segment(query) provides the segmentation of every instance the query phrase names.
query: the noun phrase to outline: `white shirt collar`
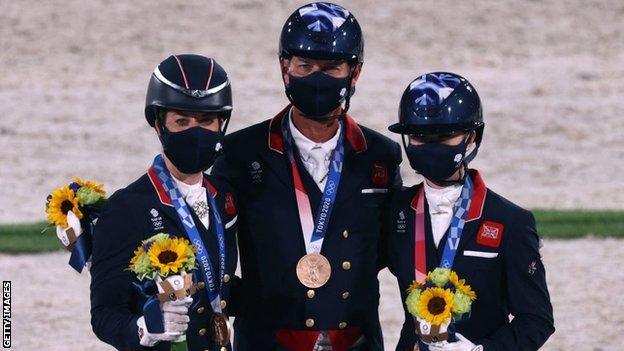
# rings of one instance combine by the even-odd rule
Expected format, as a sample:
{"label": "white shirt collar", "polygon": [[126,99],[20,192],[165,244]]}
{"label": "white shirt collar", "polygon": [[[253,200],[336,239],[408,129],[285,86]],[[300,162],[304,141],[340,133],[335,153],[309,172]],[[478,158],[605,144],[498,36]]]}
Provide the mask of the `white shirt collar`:
{"label": "white shirt collar", "polygon": [[326,155],[330,155],[335,148],[340,135],[341,129],[341,124],[339,124],[337,131],[333,137],[329,140],[322,143],[318,143],[311,140],[304,135],[296,128],[292,119],[292,109],[289,115],[289,125],[290,131],[295,143],[298,148],[301,155],[303,161],[307,161],[310,156],[310,151],[315,148],[322,148]]}
{"label": "white shirt collar", "polygon": [[178,189],[183,198],[186,198],[189,194],[190,193],[196,193],[203,189],[202,184],[202,180],[201,180],[195,184],[189,185],[178,179],[175,176],[171,175],[171,176],[175,182]]}
{"label": "white shirt collar", "polygon": [[426,181],[424,181],[425,193],[426,198],[430,208],[430,212],[441,211],[446,211],[450,210],[452,214],[452,212],[454,205],[461,194],[462,189],[463,185],[459,184],[455,184],[444,187],[439,189],[431,187]]}

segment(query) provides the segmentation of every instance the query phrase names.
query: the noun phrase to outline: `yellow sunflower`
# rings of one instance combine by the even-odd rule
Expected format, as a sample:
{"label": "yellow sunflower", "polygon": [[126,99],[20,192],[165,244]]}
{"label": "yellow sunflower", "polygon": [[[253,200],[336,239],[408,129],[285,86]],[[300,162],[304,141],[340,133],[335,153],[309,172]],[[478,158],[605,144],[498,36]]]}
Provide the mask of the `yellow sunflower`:
{"label": "yellow sunflower", "polygon": [[68,186],[64,186],[53,191],[50,197],[46,212],[48,220],[55,225],[59,225],[63,228],[68,228],[67,217],[67,213],[71,210],[79,219],[83,219],[83,215],[79,208],[78,200],[72,190]]}
{"label": "yellow sunflower", "polygon": [[476,299],[476,293],[471,289],[470,285],[465,284],[465,279],[459,279],[459,278],[456,272],[452,271],[449,275],[449,281],[455,286],[457,290],[461,292],[465,295],[469,297],[472,302]]}
{"label": "yellow sunflower", "polygon": [[453,293],[448,289],[444,289],[435,287],[433,288],[429,288],[421,293],[417,306],[418,316],[422,318],[433,325],[440,325],[449,321],[451,317],[451,311],[453,303]]}
{"label": "yellow sunflower", "polygon": [[142,246],[140,246],[134,251],[133,256],[130,261],[130,265],[131,267],[135,265],[136,263],[145,252]]}
{"label": "yellow sunflower", "polygon": [[82,179],[78,177],[74,177],[73,176],[72,181],[76,183],[81,187],[85,186],[86,187],[91,189],[95,191],[101,195],[104,196],[106,195],[103,184],[97,183],[93,181],[89,180],[82,180]]}
{"label": "yellow sunflower", "polygon": [[407,293],[410,294],[411,292],[421,288],[422,286],[422,284],[417,282],[418,281],[414,280],[407,289]]}
{"label": "yellow sunflower", "polygon": [[177,274],[189,259],[189,245],[186,239],[173,238],[159,242],[154,242],[148,250],[149,259],[153,267],[159,270],[160,275],[164,277],[168,276],[171,272]]}

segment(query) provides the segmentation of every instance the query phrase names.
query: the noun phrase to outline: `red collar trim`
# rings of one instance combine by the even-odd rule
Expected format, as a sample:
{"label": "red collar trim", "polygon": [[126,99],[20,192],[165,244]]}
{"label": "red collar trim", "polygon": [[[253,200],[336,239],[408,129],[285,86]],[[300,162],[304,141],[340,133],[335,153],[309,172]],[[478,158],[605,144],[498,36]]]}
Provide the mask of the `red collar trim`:
{"label": "red collar trim", "polygon": [[207,189],[210,195],[214,198],[216,198],[217,194],[217,190],[208,179],[206,175],[204,174],[203,182],[203,186]]}
{"label": "red collar trim", "polygon": [[153,186],[156,191],[160,201],[162,204],[173,207],[173,204],[171,199],[165,190],[155,170],[151,166],[147,172],[149,178]]}
{"label": "red collar trim", "polygon": [[421,191],[424,191],[423,186],[424,188],[424,179],[422,184],[421,182],[417,187],[417,189],[414,195],[410,204],[412,209],[415,211],[417,211],[418,207],[417,202],[418,204],[418,198],[420,194]]}
{"label": "red collar trim", "polygon": [[[165,205],[173,207],[172,201],[170,197],[164,188],[154,169],[150,167],[147,172],[149,179],[157,194],[161,203]],[[208,179],[205,174],[203,180],[203,185],[208,191],[210,195],[215,199],[217,195],[217,190]]]}
{"label": "red collar trim", "polygon": [[[487,188],[482,178],[477,170],[469,169],[469,174],[473,182],[474,188],[470,206],[467,216],[466,221],[467,222],[475,220],[481,218],[482,214],[487,191]],[[417,208],[418,195],[424,185],[421,183],[412,199],[411,204],[411,208],[415,211]]]}
{"label": "red collar trim", "polygon": [[487,188],[486,185],[478,171],[474,169],[470,169],[469,174],[473,181],[474,188],[470,208],[469,208],[466,221],[469,222],[481,218],[483,212],[484,204],[487,192]]}
{"label": "red collar trim", "polygon": [[[281,124],[284,117],[287,116],[292,105],[289,105],[271,119],[269,127],[268,145],[270,149],[281,154],[284,154],[284,142],[281,130]],[[355,120],[347,113],[344,122],[346,139],[357,153],[364,152],[367,148],[367,143],[362,130]]]}

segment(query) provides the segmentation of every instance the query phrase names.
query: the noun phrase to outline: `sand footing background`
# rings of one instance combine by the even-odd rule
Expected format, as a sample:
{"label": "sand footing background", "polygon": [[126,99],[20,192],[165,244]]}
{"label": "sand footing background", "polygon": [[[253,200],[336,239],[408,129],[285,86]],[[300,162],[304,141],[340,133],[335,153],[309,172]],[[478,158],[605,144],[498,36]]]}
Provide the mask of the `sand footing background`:
{"label": "sand footing background", "polygon": [[[483,145],[474,166],[481,170],[490,188],[527,208],[624,209],[624,186],[621,179],[624,161],[624,100],[621,87],[624,76],[624,3],[620,1],[409,1],[384,1],[342,1],[360,20],[366,40],[365,65],[350,109],[356,120],[395,139],[385,128],[396,120],[398,101],[406,85],[419,74],[440,70],[457,72],[472,81],[482,98],[486,125]],[[5,1],[0,12],[0,109],[0,223],[16,223],[42,220],[46,194],[75,175],[103,182],[110,191],[125,186],[141,175],[159,149],[158,140],[143,118],[145,87],[155,65],[171,53],[197,53],[214,57],[229,72],[235,96],[231,131],[268,119],[287,104],[278,68],[277,42],[283,21],[302,1],[231,1],[123,2],[73,1]],[[624,249],[621,240],[591,238],[567,241],[547,240],[543,252],[555,313],[557,331],[543,349],[548,350],[617,350],[624,343],[623,282]],[[110,350],[89,331],[89,275],[76,275],[67,265],[67,253],[60,252],[41,255],[0,256],[0,277],[13,280],[14,350]],[[396,285],[386,270],[380,273],[382,301],[380,308],[388,350],[396,343],[403,316]],[[407,185],[417,181],[404,162],[403,175]]]}

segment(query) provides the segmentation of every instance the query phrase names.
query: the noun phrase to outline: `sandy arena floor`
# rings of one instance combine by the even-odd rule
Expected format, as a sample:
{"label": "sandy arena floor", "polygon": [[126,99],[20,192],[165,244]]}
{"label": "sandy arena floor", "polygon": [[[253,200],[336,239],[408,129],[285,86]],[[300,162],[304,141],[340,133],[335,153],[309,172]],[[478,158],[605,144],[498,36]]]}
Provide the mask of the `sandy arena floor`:
{"label": "sandy arena floor", "polygon": [[[474,166],[481,169],[489,186],[521,205],[532,208],[624,208],[624,185],[621,176],[624,170],[624,100],[621,89],[624,78],[624,2],[616,0],[488,1],[385,1],[361,0],[341,2],[357,16],[364,30],[366,45],[365,66],[350,111],[360,122],[390,135],[385,128],[396,119],[400,95],[412,78],[429,71],[448,70],[462,74],[474,84],[483,100],[486,128],[483,146]],[[142,117],[146,84],[155,65],[171,53],[199,53],[216,58],[230,74],[234,91],[233,131],[270,117],[287,104],[277,64],[277,42],[283,21],[302,1],[180,1],[155,4],[146,0],[128,2],[90,1],[3,1],[0,16],[0,109],[0,223],[26,222],[43,219],[44,200],[49,191],[75,175],[102,181],[110,191],[121,188],[141,175],[158,149],[157,139]],[[585,239],[570,241],[548,241],[544,250],[558,330],[544,350],[616,350],[624,343],[623,271],[611,268],[624,265],[623,242],[618,240]],[[15,350],[107,350],[89,331],[88,275],[78,276],[70,271],[65,253],[30,256],[0,256],[0,278],[14,280]],[[396,341],[402,316],[394,282],[384,271],[381,312],[389,348]],[[404,164],[404,180],[409,184],[416,180]],[[44,263],[46,272],[36,271]]]}
{"label": "sandy arena floor", "polygon": [[[546,240],[542,253],[546,267],[548,283],[554,308],[557,331],[541,350],[556,351],[582,350],[603,351],[617,351],[624,341],[624,299],[620,298],[624,271],[612,268],[624,266],[624,240],[587,238],[576,240]],[[14,350],[79,351],[88,350],[92,351],[109,350],[113,348],[99,341],[91,331],[89,309],[89,274],[78,275],[66,264],[68,257],[65,252],[37,255],[0,255],[0,264],[3,280],[10,279],[13,283],[13,334]],[[397,285],[388,270],[380,272],[381,296],[380,312],[385,340],[386,349],[393,350],[398,339],[403,316],[402,308]],[[43,263],[46,267],[45,271],[39,269]],[[57,284],[63,288],[51,288]],[[601,264],[595,264],[599,258]]]}
{"label": "sandy arena floor", "polygon": [[[624,161],[624,101],[621,90],[624,73],[624,1],[501,1],[461,2],[449,0],[430,2],[364,0],[345,3],[362,23],[366,45],[365,66],[352,103],[352,114],[362,123],[382,131],[396,119],[399,97],[410,80],[427,71],[448,70],[462,74],[474,84],[483,100],[486,129],[482,150],[474,165],[481,169],[489,186],[524,206],[567,208],[624,208],[624,189],[621,179]],[[71,1],[6,1],[0,14],[0,65],[3,69],[0,84],[0,151],[0,223],[29,221],[43,218],[42,209],[46,194],[73,175],[94,178],[113,190],[126,185],[143,173],[158,150],[157,139],[142,115],[146,84],[155,65],[172,53],[199,53],[215,57],[230,73],[235,96],[232,131],[275,115],[286,103],[276,57],[278,35],[285,18],[303,1],[185,1],[162,3],[155,7],[151,1],[116,2],[75,0]],[[415,178],[405,170],[407,183]]]}

